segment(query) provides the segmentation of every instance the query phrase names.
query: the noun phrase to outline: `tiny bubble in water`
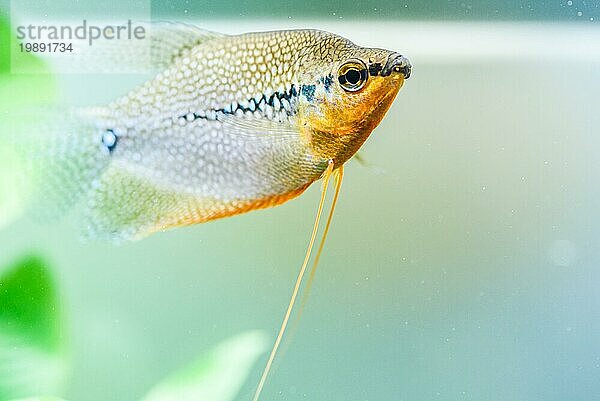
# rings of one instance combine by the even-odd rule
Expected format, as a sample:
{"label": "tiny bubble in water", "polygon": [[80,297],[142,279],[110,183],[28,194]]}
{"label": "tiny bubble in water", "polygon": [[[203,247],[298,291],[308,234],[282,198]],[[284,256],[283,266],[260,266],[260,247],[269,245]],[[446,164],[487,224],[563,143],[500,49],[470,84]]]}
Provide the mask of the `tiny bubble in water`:
{"label": "tiny bubble in water", "polygon": [[548,255],[552,264],[556,266],[563,267],[567,267],[571,266],[576,263],[577,255],[577,249],[574,243],[568,240],[556,240],[551,245],[548,250]]}

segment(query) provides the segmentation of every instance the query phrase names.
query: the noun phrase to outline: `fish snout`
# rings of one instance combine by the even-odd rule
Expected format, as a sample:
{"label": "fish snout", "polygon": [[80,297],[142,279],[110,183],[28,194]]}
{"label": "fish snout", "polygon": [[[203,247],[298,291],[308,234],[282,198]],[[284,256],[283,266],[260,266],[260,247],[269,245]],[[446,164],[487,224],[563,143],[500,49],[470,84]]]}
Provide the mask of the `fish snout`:
{"label": "fish snout", "polygon": [[410,77],[412,70],[412,66],[410,62],[407,58],[402,55],[397,53],[394,53],[389,56],[387,61],[382,71],[381,76],[387,76],[393,73],[399,73],[403,75],[405,80]]}

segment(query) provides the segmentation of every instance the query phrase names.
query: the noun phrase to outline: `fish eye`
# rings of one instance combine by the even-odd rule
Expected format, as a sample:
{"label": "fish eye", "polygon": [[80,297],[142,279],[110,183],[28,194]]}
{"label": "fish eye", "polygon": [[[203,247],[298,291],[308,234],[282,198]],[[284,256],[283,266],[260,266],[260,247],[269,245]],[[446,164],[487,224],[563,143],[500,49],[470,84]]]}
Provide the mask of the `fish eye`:
{"label": "fish eye", "polygon": [[367,68],[363,62],[359,60],[351,60],[341,66],[338,71],[338,80],[343,89],[349,92],[356,92],[362,89],[366,84],[368,77]]}

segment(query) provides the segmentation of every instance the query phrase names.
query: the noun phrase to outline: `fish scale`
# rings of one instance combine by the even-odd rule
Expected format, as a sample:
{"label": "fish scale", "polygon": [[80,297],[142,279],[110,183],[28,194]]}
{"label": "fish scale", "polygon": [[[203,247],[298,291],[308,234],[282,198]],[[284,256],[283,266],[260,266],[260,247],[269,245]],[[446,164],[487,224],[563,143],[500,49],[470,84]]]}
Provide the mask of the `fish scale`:
{"label": "fish scale", "polygon": [[[268,91],[283,93],[288,91],[292,84],[297,84],[302,74],[300,67],[303,52],[311,50],[321,42],[326,41],[329,47],[338,48],[341,57],[349,42],[344,39],[327,33],[316,31],[290,31],[261,33],[217,38],[193,49],[186,55],[174,61],[174,65],[115,104],[114,108],[127,116],[139,115],[139,104],[158,104],[162,106],[157,112],[180,115],[188,111],[201,110],[221,109],[235,101],[243,104],[258,95],[262,96]],[[259,71],[258,64],[271,71],[269,79]],[[292,55],[297,55],[297,62],[292,63]],[[184,75],[189,75],[192,79],[182,80]],[[260,58],[264,63],[257,63]],[[223,88],[224,83],[229,87]]]}

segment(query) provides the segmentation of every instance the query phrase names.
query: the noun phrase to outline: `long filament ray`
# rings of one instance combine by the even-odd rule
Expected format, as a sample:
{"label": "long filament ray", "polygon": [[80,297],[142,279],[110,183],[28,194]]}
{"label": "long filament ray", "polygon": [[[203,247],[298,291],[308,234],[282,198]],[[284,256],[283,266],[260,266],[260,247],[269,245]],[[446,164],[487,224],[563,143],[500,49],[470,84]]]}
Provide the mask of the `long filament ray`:
{"label": "long filament ray", "polygon": [[296,318],[295,317],[297,323],[299,321],[308,299],[312,285],[314,281],[315,275],[329,230],[339,196],[343,178],[343,166],[340,166],[335,172],[335,183],[336,183],[334,196],[331,207],[316,256],[315,257],[304,291],[302,299]]}
{"label": "long filament ray", "polygon": [[308,265],[318,230],[319,224],[323,209],[328,185],[333,169],[334,165],[333,161],[330,161],[328,167],[323,175],[323,184],[320,201],[310,240],[304,260],[296,281],[292,295],[282,323],[268,360],[263,372],[257,388],[252,401],[258,401],[280,344],[284,334],[300,288],[304,274]]}

